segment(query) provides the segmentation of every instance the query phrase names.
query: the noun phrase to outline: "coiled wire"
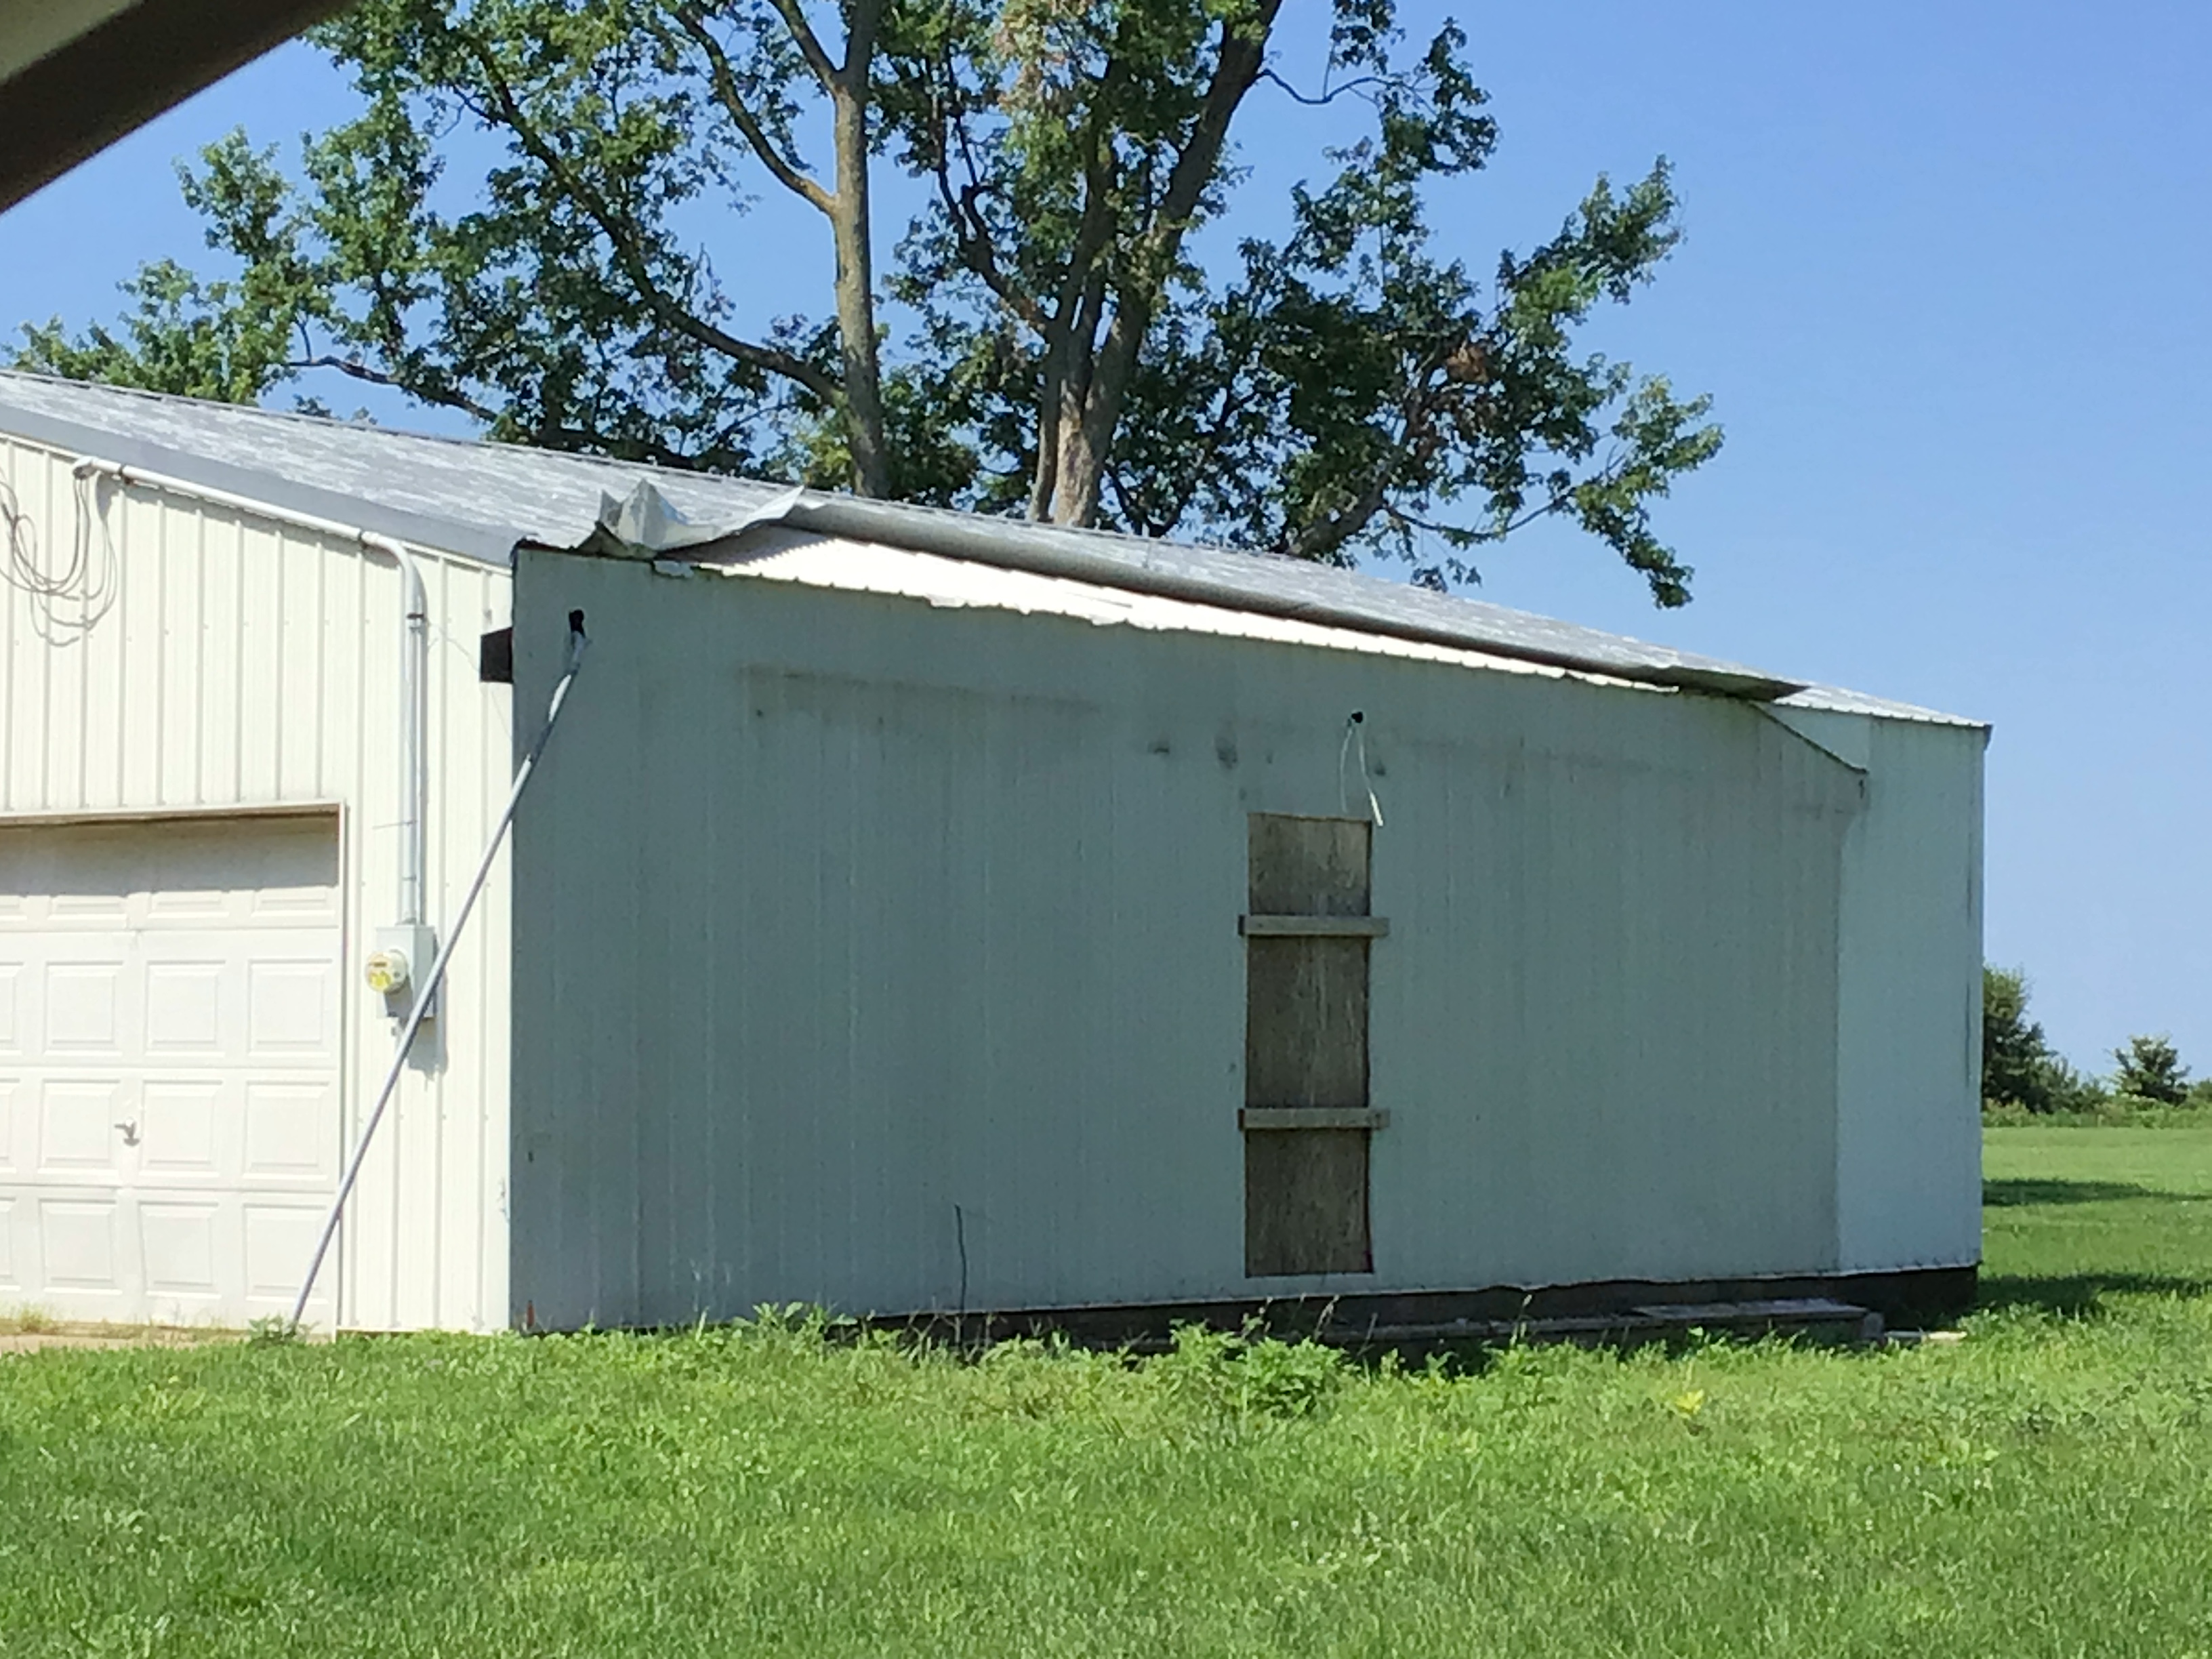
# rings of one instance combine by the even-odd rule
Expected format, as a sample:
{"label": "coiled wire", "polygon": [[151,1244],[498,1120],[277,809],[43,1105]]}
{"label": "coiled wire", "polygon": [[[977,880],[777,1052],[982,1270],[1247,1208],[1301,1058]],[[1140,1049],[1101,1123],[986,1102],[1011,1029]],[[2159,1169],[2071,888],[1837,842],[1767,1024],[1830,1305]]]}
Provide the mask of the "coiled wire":
{"label": "coiled wire", "polygon": [[0,479],[0,527],[4,529],[5,556],[0,575],[30,599],[33,628],[47,643],[62,647],[82,640],[112,609],[120,591],[121,564],[114,549],[108,513],[116,481],[89,468],[78,468],[72,473],[74,517],[70,556],[59,569],[49,569],[40,550],[38,528],[8,480]]}

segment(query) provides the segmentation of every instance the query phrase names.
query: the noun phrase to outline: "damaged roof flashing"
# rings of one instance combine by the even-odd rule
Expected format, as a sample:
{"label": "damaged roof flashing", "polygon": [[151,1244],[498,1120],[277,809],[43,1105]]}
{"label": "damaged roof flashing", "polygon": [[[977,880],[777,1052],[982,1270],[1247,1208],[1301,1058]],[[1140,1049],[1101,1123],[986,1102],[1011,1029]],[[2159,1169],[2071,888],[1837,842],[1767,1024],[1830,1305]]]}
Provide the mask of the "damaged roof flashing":
{"label": "damaged roof flashing", "polygon": [[645,559],[702,558],[760,526],[769,524],[1140,593],[1501,656],[1612,678],[1767,702],[1805,690],[1804,684],[1586,629],[1286,557],[1222,550],[794,489],[722,522],[697,523],[669,501],[651,479],[640,479],[625,497],[603,495],[598,522],[577,551]]}

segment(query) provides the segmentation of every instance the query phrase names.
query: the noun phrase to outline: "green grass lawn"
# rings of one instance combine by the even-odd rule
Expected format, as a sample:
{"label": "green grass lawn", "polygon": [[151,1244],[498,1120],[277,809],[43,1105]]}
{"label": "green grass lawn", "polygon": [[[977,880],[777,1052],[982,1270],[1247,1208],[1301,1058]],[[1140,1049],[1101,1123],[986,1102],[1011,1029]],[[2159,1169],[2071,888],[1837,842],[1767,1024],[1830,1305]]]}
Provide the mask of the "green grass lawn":
{"label": "green grass lawn", "polygon": [[2023,1128],[1992,1130],[1984,1136],[1984,1300],[2027,1301],[2062,1310],[2092,1309],[2112,1291],[2154,1291],[2191,1296],[2212,1295],[2212,1129]]}
{"label": "green grass lawn", "polygon": [[1960,1344],[1868,1352],[1717,1346],[1620,1357],[1560,1349],[1514,1351],[1476,1374],[1353,1370],[1314,1351],[1202,1343],[1151,1364],[1007,1347],[974,1364],[770,1328],[668,1339],[413,1339],[0,1357],[0,1654],[535,1655],[1887,1655],[2212,1656],[2212,1130],[1999,1130],[1990,1134],[1989,1301]]}

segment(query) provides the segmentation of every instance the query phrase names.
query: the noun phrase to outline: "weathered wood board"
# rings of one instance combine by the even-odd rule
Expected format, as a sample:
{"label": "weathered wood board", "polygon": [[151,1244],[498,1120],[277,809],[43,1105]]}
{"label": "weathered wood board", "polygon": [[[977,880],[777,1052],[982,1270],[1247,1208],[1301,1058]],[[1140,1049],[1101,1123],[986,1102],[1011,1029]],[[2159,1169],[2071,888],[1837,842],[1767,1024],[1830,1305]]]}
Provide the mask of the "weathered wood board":
{"label": "weathered wood board", "polygon": [[1286,917],[1357,918],[1370,915],[1370,824],[1357,820],[1253,814],[1249,821],[1249,909],[1274,925],[1247,932],[1246,1107],[1268,1127],[1245,1128],[1245,1272],[1254,1277],[1370,1272],[1372,1268],[1369,1188],[1370,1127],[1347,1127],[1368,1104],[1369,959],[1372,942],[1382,930],[1297,932]]}

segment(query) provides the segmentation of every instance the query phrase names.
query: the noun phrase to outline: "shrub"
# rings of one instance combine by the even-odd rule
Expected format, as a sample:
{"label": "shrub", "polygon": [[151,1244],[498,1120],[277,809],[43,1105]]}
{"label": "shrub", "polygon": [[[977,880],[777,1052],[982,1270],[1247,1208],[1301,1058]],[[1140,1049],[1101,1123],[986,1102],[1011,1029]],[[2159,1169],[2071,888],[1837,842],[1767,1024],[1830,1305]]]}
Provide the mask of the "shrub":
{"label": "shrub", "polygon": [[2182,1064],[2177,1048],[2169,1037],[2162,1034],[2130,1036],[2125,1045],[2112,1051],[2118,1065],[2112,1085],[2117,1092],[2169,1106],[2181,1105],[2191,1097],[2187,1067]]}

